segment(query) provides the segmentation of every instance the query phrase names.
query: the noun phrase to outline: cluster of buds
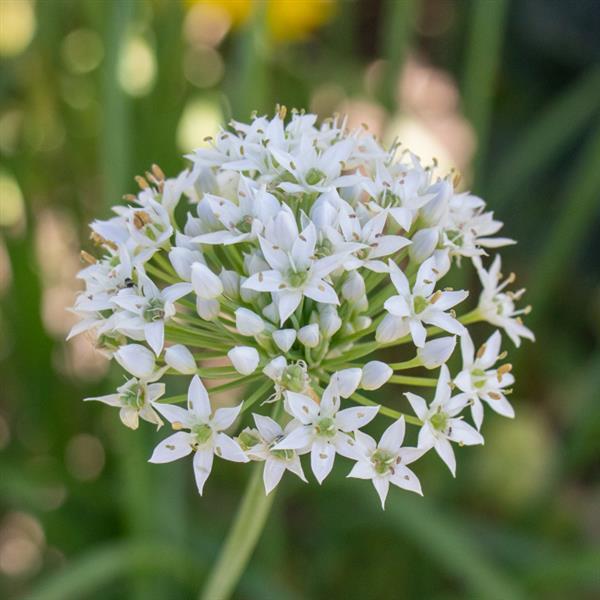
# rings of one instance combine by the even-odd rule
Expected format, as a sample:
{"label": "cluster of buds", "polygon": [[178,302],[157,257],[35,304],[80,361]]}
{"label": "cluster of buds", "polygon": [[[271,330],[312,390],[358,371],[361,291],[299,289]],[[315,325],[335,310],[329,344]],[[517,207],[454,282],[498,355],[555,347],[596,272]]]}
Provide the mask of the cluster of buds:
{"label": "cluster of buds", "polygon": [[[487,251],[513,242],[495,235],[502,227],[478,196],[456,192],[453,174],[443,176],[397,145],[385,150],[366,130],[347,131],[344,120],[336,117],[317,125],[315,115],[294,112],[287,121],[284,107],[271,118],[254,116],[250,124],[234,122],[189,157],[192,166],[171,180],[156,166],[137,180],[141,190],[114,208],[115,217],[90,224],[98,258],[83,252],[86,267],[78,274],[85,284],[72,309],[80,318],[70,335],[88,332],[101,352],[117,361],[131,376],[114,394],[93,399],[119,408],[122,422],[134,430],[141,419],[160,427],[166,419],[175,431],[157,446],[149,461],[168,462],[193,453],[195,481],[201,494],[215,457],[238,462],[264,461],[264,485],[268,494],[288,470],[305,481],[301,457],[310,453],[310,467],[319,484],[330,474],[336,454],[355,462],[348,475],[371,480],[384,504],[390,483],[421,494],[419,479],[408,466],[432,448],[455,473],[454,444],[479,445],[485,406],[506,417],[515,415],[506,395],[514,379],[500,349],[502,329],[515,344],[534,335],[523,325],[514,303],[522,294],[505,291],[513,276],[501,284],[499,256],[485,269]],[[478,304],[456,314],[467,303],[468,291],[445,288],[440,281],[463,261],[473,262],[483,287]],[[214,408],[202,380],[221,380],[209,388],[211,398],[239,387],[244,399],[238,406]],[[477,352],[466,326],[485,320],[496,329]],[[163,378],[175,375],[191,377],[188,396],[167,396]],[[403,388],[404,396],[388,394],[388,406],[379,406],[368,394],[386,384]],[[378,443],[362,430],[377,417],[393,419]],[[459,337],[463,368],[453,378],[447,366]],[[403,361],[388,364],[374,357],[382,348],[393,349]],[[403,446],[406,423],[420,427],[414,446]],[[407,370],[437,371],[437,376],[406,375]],[[414,388],[436,388],[429,400]],[[472,425],[464,416],[468,406]]]}

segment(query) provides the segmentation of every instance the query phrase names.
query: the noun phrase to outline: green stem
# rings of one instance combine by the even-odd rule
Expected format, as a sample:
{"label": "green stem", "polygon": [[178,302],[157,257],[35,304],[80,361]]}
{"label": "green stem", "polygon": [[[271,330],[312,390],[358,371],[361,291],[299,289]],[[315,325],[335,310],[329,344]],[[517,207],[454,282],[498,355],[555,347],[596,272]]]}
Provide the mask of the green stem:
{"label": "green stem", "polygon": [[207,582],[199,596],[200,600],[225,600],[230,597],[249,560],[261,534],[272,504],[274,493],[266,496],[262,482],[262,473],[263,465],[259,463],[254,466],[253,473],[247,487],[238,512]]}
{"label": "green stem", "polygon": [[432,378],[416,377],[403,376],[397,375],[393,375],[389,380],[390,383],[395,383],[399,384],[419,386],[430,387],[435,387],[437,384],[437,379]]}

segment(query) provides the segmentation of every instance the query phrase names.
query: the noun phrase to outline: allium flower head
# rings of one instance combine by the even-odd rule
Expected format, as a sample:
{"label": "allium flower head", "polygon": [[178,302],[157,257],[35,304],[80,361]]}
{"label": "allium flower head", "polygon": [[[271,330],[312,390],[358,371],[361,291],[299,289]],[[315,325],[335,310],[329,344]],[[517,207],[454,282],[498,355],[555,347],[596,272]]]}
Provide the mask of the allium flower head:
{"label": "allium flower head", "polygon": [[[501,283],[499,255],[486,271],[481,257],[513,240],[495,237],[501,226],[479,197],[455,190],[454,177],[422,163],[414,154],[384,147],[363,129],[348,132],[344,120],[336,117],[317,124],[316,116],[278,108],[274,117],[254,117],[250,123],[232,122],[204,147],[189,155],[190,167],[171,180],[156,166],[137,180],[141,190],[114,208],[112,217],[91,223],[93,250],[81,253],[86,265],[78,275],[85,285],[71,309],[80,319],[69,335],[88,334],[105,357],[114,358],[131,376],[112,394],[89,399],[118,407],[123,424],[136,429],[141,418],[159,427],[166,419],[174,431],[155,447],[150,462],[164,464],[191,454],[197,488],[202,493],[216,457],[236,462],[262,462],[265,492],[272,492],[287,471],[306,481],[301,461],[308,461],[314,478],[323,484],[336,462],[354,461],[350,477],[371,479],[384,505],[390,484],[421,494],[421,486],[412,466],[423,454],[434,448],[454,474],[457,462],[452,445],[481,445],[484,404],[503,416],[515,416],[507,397],[514,382],[510,365],[503,364],[502,334],[495,329],[477,353],[468,326],[482,320],[503,331],[518,345],[522,338],[534,339],[515,304],[523,293],[504,290],[514,276]],[[471,258],[483,287],[481,294],[447,288],[447,273]],[[164,375],[187,378],[187,404],[161,381]],[[368,434],[372,421],[393,419],[378,443]],[[458,342],[462,352],[463,368],[451,374],[448,363]],[[221,392],[236,390],[240,401],[235,407],[227,406]],[[416,447],[404,446],[405,428],[415,426]]]}

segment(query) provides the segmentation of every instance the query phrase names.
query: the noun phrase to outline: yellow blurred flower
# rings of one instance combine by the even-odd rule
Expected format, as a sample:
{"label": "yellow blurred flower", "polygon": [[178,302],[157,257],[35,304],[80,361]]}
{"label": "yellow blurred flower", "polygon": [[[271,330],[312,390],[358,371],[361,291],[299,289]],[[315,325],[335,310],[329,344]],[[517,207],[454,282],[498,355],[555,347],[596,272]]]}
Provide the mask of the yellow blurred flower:
{"label": "yellow blurred flower", "polygon": [[277,41],[297,41],[305,39],[311,32],[328,22],[332,17],[335,11],[336,0],[186,0],[187,5],[205,5],[225,12],[234,27],[244,25],[261,3],[265,6],[268,30],[272,38]]}

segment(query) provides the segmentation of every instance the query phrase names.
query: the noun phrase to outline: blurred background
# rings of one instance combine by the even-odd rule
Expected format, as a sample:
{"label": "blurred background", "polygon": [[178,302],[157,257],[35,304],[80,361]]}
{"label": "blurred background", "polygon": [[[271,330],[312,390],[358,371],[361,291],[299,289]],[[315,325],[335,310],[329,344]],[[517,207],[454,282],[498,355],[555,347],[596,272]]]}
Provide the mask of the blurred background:
{"label": "blurred background", "polygon": [[[109,216],[109,206],[134,189],[133,176],[156,162],[171,176],[185,166],[182,156],[232,117],[247,120],[252,110],[271,114],[276,102],[327,115],[346,112],[352,125],[365,123],[386,142],[396,137],[424,158],[437,157],[443,170],[455,166],[463,173],[464,185],[485,198],[519,244],[503,252],[505,272],[515,271],[534,309],[527,322],[538,338],[510,355],[517,374],[515,422],[487,413],[484,448],[460,450],[457,480],[434,455],[418,463],[425,499],[393,490],[384,514],[369,483],[344,479],[349,466],[340,461],[322,489],[285,478],[262,539],[235,596],[242,599],[517,598],[597,598],[600,593],[600,87],[600,4],[595,0],[376,0],[316,1],[0,0],[0,563],[0,598],[183,599],[193,597],[210,567],[234,513],[249,470],[219,462],[202,499],[196,495],[190,465],[184,460],[164,468],[145,463],[159,435],[146,426],[135,432],[124,430],[112,408],[81,403],[82,398],[112,391],[118,377],[83,337],[64,343],[73,318],[66,310],[78,288],[79,248],[89,249],[87,222]],[[381,401],[398,402],[401,389],[389,386]]]}

